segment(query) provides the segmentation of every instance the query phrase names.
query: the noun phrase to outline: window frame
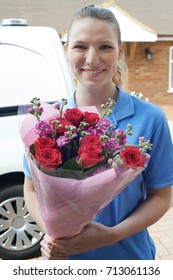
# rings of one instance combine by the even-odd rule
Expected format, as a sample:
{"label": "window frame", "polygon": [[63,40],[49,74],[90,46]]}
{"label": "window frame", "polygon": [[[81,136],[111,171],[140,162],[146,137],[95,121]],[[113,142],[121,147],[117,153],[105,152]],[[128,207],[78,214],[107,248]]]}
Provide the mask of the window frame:
{"label": "window frame", "polygon": [[168,80],[169,86],[168,93],[173,93],[173,46],[171,46],[169,50],[169,82]]}

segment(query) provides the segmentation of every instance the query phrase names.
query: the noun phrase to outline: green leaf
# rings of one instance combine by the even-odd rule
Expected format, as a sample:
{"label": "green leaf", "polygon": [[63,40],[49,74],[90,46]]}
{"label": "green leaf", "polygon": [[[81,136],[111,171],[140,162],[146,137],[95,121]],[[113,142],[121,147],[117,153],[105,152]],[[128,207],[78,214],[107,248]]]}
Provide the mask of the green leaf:
{"label": "green leaf", "polygon": [[34,155],[35,155],[35,145],[33,143],[29,148],[31,154]]}
{"label": "green leaf", "polygon": [[76,159],[74,158],[73,158],[69,160],[64,163],[63,168],[64,169],[79,170],[81,169],[77,162],[76,163]]}

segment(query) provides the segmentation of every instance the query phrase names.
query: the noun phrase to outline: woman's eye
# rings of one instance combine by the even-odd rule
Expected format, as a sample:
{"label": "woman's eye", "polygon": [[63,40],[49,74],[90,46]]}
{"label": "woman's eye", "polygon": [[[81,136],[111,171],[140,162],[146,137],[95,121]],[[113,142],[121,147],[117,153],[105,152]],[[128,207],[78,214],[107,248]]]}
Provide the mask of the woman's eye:
{"label": "woman's eye", "polygon": [[108,49],[111,49],[113,47],[109,45],[103,45],[99,48],[104,50]]}
{"label": "woman's eye", "polygon": [[74,49],[83,50],[87,49],[86,48],[86,46],[82,45],[78,45],[74,46]]}

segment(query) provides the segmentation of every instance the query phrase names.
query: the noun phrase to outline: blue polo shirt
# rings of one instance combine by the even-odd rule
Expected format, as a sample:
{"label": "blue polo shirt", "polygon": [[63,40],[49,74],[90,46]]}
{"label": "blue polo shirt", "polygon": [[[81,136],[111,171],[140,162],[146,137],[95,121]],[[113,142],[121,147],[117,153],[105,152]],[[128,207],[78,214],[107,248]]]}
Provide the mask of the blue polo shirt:
{"label": "blue polo shirt", "polygon": [[[94,220],[97,222],[105,225],[111,227],[119,223],[129,216],[146,198],[147,189],[158,189],[173,185],[173,146],[169,129],[164,112],[157,106],[133,96],[118,88],[118,98],[116,104],[113,109],[112,114],[108,116],[109,120],[120,129],[126,130],[127,124],[131,124],[133,128],[133,136],[128,136],[128,144],[138,144],[139,137],[143,136],[153,144],[153,148],[151,152],[151,158],[146,169],[113,200]],[[70,260],[151,260],[155,258],[156,251],[154,243],[146,228],[141,231],[122,240],[114,245],[108,246],[93,250],[89,252],[69,257]],[[69,97],[68,103],[66,107],[72,108],[76,107],[74,94]],[[24,172],[26,176],[31,177],[29,169],[26,160],[24,160]]]}

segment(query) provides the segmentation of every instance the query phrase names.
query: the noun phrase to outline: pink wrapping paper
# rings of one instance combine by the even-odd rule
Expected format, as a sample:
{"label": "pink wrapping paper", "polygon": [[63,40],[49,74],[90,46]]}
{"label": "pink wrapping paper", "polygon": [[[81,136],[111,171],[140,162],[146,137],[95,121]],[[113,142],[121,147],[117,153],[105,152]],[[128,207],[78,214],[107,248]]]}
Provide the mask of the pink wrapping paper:
{"label": "pink wrapping paper", "polygon": [[143,170],[143,168],[133,169],[129,169],[125,171],[120,175],[117,175],[114,169],[108,169],[103,172],[82,180],[67,178],[63,178],[51,176],[44,173],[38,169],[33,160],[29,158],[29,161],[34,185],[37,195],[41,212],[48,234],[55,238],[68,238],[77,234],[110,202]]}

